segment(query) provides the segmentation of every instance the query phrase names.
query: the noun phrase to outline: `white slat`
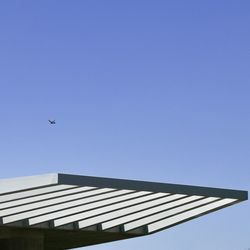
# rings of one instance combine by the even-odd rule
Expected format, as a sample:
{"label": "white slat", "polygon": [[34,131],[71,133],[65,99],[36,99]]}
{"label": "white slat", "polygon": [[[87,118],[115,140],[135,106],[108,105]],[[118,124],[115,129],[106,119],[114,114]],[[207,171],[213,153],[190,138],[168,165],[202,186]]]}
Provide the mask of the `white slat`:
{"label": "white slat", "polygon": [[[143,206],[134,206],[128,209],[123,209],[124,211],[119,212],[119,215],[125,215],[125,216],[102,223],[102,229],[104,230],[135,220],[139,219],[143,217],[147,216],[178,206],[183,205],[189,202],[197,200],[202,198],[202,196],[192,196],[184,198],[183,198],[179,200],[170,202],[166,199],[169,197],[160,199],[158,203],[152,202],[148,202],[142,205],[145,205]],[[81,222],[78,223],[82,225],[86,225],[86,221]],[[112,218],[112,216],[108,215],[107,216],[108,218]],[[149,208],[156,205],[158,205],[157,207]],[[126,214],[132,213],[132,214],[126,216]],[[143,209],[147,209],[142,211],[139,211]]]}
{"label": "white slat", "polygon": [[[96,201],[100,199],[107,199],[107,198],[119,195],[126,193],[134,193],[134,191],[132,190],[124,190],[114,191],[107,193],[106,194],[106,189],[102,188],[104,189],[98,189],[100,193],[96,193],[96,195],[90,197],[86,197],[81,199],[70,202],[66,201],[65,203],[61,203],[57,205],[53,206],[46,207],[41,209],[37,209],[22,213],[21,213],[14,215],[3,217],[3,223],[8,223],[24,219],[34,217],[31,222],[29,220],[30,226],[32,222],[32,224],[36,224],[42,222],[52,219],[55,217],[60,215],[63,216],[70,214],[74,212],[76,213],[87,206],[96,206]],[[78,206],[73,208],[69,208],[72,206],[80,204],[81,202],[84,204],[91,202],[95,203],[91,203],[87,205]],[[106,203],[107,201],[106,200],[102,201],[102,202]],[[42,214],[44,214],[47,213],[49,214],[43,216]],[[57,212],[53,212],[57,210],[61,210]],[[96,191],[98,190],[92,190],[94,191],[89,191],[91,192]],[[102,196],[101,193],[105,193]],[[122,199],[120,198],[118,197],[118,199]]]}
{"label": "white slat", "polygon": [[[31,214],[26,213],[26,216],[32,217],[33,216],[38,216],[33,218],[29,219],[29,225],[31,225],[39,223],[57,218],[67,215],[69,210],[64,210],[72,207],[75,207],[74,210],[70,210],[70,215],[74,212],[78,212],[78,211],[83,209],[83,206],[80,206],[85,204],[92,203],[87,206],[84,207],[87,208],[95,208],[99,206],[107,203],[107,199],[122,195],[127,194],[134,192],[135,191],[127,190],[118,190],[120,191],[115,191],[103,194],[98,195],[96,196],[78,200],[61,204],[42,209],[39,209],[34,211],[33,210]],[[104,200],[100,202],[97,202],[101,200]],[[121,199],[123,198],[118,198]]]}
{"label": "white slat", "polygon": [[175,208],[149,216],[145,218],[141,219],[128,223],[124,224],[124,230],[127,231],[137,228],[141,226],[149,224],[158,220],[161,220],[167,217],[183,211],[197,207],[219,199],[216,197],[210,197],[208,198],[207,198],[200,200]]}
{"label": "white slat", "polygon": [[174,224],[179,223],[186,220],[191,218],[202,214],[210,211],[217,208],[227,205],[236,201],[236,199],[224,199],[201,207],[188,211],[172,217],[153,223],[148,225],[148,230],[150,233],[156,231],[170,226]]}
{"label": "white slat", "polygon": [[[121,201],[118,203],[96,209],[91,210],[86,212],[81,213],[70,216],[55,220],[54,222],[55,226],[59,226],[76,221],[77,221],[93,216],[99,215],[99,214],[108,212],[118,209],[145,201],[145,198],[146,200],[148,196],[143,197],[139,197],[149,193],[151,192],[141,191],[134,194],[132,194],[130,198],[134,198],[134,199],[126,201],[124,201],[124,198],[119,200]],[[108,205],[108,204],[109,203],[105,204]]]}
{"label": "white slat", "polygon": [[[144,203],[138,205],[134,205],[126,208],[121,209],[107,213],[94,217],[80,221],[79,222],[79,228],[82,228],[97,224],[114,218],[121,217],[120,219],[122,220],[124,215],[135,212],[139,210],[145,209],[148,207],[156,206],[160,204],[172,201],[186,196],[187,195],[183,195],[177,194],[161,198],[159,198],[163,196],[158,194],[164,194],[162,193],[157,193],[156,196],[152,197],[153,195],[150,197],[145,197]],[[152,200],[152,198],[156,198],[156,200]]]}
{"label": "white slat", "polygon": [[61,190],[68,189],[76,187],[77,186],[71,185],[54,185],[56,186],[52,186],[43,188],[38,188],[26,191],[22,191],[15,193],[4,195],[0,195],[0,202],[4,202],[19,199],[29,197],[37,195],[42,194],[59,191]]}
{"label": "white slat", "polygon": [[32,202],[40,201],[67,195],[75,193],[82,192],[94,189],[97,189],[94,187],[89,187],[85,186],[87,187],[81,187],[70,189],[65,190],[51,193],[47,194],[43,194],[32,197],[21,199],[13,201],[7,202],[0,204],[0,209],[4,209],[9,208],[16,206],[20,206],[18,209],[18,211],[23,212],[21,204],[22,205],[29,203],[34,203]]}
{"label": "white slat", "polygon": [[43,207],[48,206],[50,206],[55,204],[67,202],[71,200],[78,199],[90,196],[91,195],[96,195],[105,192],[113,191],[115,189],[108,188],[98,189],[87,191],[86,190],[89,188],[83,187],[82,188],[78,188],[82,190],[80,191],[84,191],[86,192],[81,193],[73,194],[61,197],[48,200],[40,201],[42,202],[37,202],[29,204],[2,210],[0,212],[0,217],[5,216],[17,213],[20,213],[25,211]]}

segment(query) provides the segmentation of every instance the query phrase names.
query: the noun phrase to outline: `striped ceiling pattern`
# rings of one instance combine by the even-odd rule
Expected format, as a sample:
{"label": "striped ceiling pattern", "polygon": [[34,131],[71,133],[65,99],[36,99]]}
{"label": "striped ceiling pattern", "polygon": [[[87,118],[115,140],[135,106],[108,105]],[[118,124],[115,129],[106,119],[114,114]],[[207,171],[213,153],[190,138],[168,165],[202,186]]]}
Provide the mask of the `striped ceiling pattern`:
{"label": "striped ceiling pattern", "polygon": [[0,220],[1,226],[14,227],[34,228],[58,230],[89,230],[101,232],[113,232],[138,235],[144,235],[154,233],[208,213],[237,203],[247,199],[247,192],[234,190],[199,187],[181,185],[135,181],[115,179],[58,174],[48,174],[44,175],[0,180]]}

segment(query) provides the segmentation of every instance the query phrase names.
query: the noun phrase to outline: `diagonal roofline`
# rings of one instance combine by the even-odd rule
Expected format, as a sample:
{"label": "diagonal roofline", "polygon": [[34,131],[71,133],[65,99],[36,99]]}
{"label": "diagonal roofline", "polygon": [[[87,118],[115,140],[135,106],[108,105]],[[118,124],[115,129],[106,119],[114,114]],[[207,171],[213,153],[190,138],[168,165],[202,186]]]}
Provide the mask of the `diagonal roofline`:
{"label": "diagonal roofline", "polygon": [[58,173],[58,184],[78,185],[95,186],[101,188],[109,188],[126,189],[130,189],[140,191],[163,192],[184,194],[189,195],[216,196],[223,198],[230,198],[237,199],[243,201],[248,199],[248,191],[217,188],[206,187],[186,185],[178,184],[174,184],[154,182],[143,181],[122,179],[109,178],[101,177],[85,176],[66,174]]}
{"label": "diagonal roofline", "polygon": [[130,189],[140,191],[161,192],[176,193],[190,195],[194,195],[211,196],[225,198],[230,198],[237,199],[240,201],[248,200],[248,192],[243,190],[238,190],[219,188],[205,187],[189,185],[154,182],[134,180],[120,179],[113,178],[99,177],[76,175],[60,173],[51,173],[47,174],[37,175],[31,176],[21,177],[6,179],[0,179],[1,192],[0,195],[3,194],[10,193],[22,190],[34,189],[35,188],[48,186],[62,184],[70,185],[89,186],[94,186],[100,188]]}

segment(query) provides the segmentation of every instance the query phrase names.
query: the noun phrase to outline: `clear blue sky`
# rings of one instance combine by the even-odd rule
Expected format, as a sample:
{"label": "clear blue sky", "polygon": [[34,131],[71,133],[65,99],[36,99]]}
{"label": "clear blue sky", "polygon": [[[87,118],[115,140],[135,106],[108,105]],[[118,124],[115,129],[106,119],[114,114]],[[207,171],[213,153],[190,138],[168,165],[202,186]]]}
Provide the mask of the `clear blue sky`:
{"label": "clear blue sky", "polygon": [[[165,1],[132,0],[121,1],[81,0],[10,1],[0,1],[0,156],[1,178],[56,172],[156,181],[249,190],[250,184],[250,2],[246,0],[236,1],[227,0],[215,1]],[[91,247],[92,250],[123,250],[127,249],[162,250],[168,249],[175,250],[189,249],[196,250],[244,250],[250,247],[250,202],[245,202],[148,237]],[[48,118],[57,120],[56,126],[49,126]]]}

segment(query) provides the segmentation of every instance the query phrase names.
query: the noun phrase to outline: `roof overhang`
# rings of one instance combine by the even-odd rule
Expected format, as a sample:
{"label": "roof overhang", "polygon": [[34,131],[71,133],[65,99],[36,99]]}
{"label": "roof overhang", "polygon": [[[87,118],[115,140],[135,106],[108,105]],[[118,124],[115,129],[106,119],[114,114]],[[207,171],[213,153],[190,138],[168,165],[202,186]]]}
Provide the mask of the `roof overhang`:
{"label": "roof overhang", "polygon": [[0,180],[0,238],[5,230],[42,231],[45,236],[45,249],[65,249],[96,244],[139,236],[151,234],[217,210],[248,199],[248,193],[245,191],[226,189],[193,186],[118,179],[60,174],[47,174],[43,175]]}

